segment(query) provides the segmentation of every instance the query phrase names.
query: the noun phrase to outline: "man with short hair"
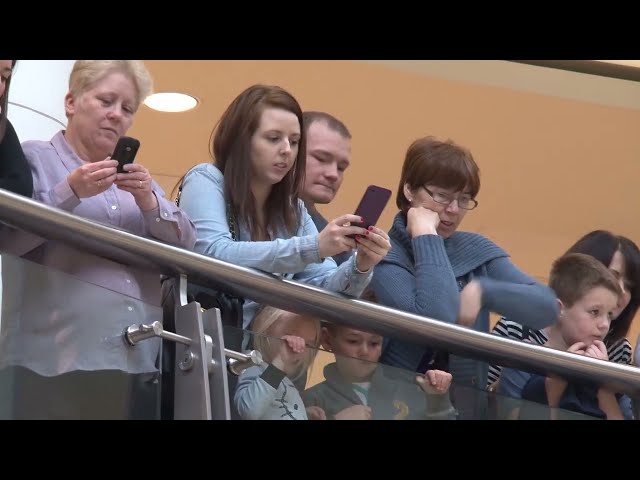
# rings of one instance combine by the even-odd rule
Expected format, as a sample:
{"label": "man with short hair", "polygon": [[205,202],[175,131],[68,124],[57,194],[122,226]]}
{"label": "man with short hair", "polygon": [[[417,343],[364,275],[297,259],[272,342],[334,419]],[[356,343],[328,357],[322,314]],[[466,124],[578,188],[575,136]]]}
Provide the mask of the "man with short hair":
{"label": "man with short hair", "polygon": [[[306,135],[306,170],[305,183],[302,197],[313,221],[319,231],[323,230],[329,222],[316,210],[316,204],[329,204],[334,198],[342,183],[344,172],[350,164],[351,150],[351,134],[343,122],[326,112],[309,111],[303,113],[303,123]],[[338,265],[347,260],[352,252],[344,252],[332,257]]]}

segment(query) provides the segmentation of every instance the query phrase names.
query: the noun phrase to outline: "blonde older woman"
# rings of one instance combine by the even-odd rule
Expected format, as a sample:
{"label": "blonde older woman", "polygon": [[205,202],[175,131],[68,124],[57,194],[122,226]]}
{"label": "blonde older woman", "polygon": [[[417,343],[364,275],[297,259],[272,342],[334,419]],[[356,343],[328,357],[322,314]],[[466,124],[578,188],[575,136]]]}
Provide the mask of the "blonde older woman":
{"label": "blonde older woman", "polygon": [[[130,377],[120,374],[147,374],[157,372],[159,341],[147,340],[134,348],[126,347],[120,337],[124,328],[130,324],[160,320],[160,275],[155,272],[122,265],[58,242],[29,238],[17,232],[9,249],[40,265],[15,266],[24,273],[24,281],[6,291],[3,312],[2,354],[6,364],[17,366],[26,398],[47,398],[47,405],[37,404],[13,416],[57,418],[98,417],[119,417],[127,414]],[[22,144],[34,178],[34,197],[42,202],[92,220],[189,249],[195,245],[195,228],[185,213],[164,197],[164,193],[141,163],[124,166],[125,173],[116,173],[117,162],[109,158],[119,138],[127,133],[139,107],[152,88],[151,76],[142,62],[131,60],[80,60],[75,63],[70,76],[69,90],[64,99],[68,125],[49,141],[28,141]],[[100,403],[114,388],[123,390],[117,409]],[[100,405],[86,410],[88,394]],[[102,371],[102,376],[81,374],[88,371]]]}

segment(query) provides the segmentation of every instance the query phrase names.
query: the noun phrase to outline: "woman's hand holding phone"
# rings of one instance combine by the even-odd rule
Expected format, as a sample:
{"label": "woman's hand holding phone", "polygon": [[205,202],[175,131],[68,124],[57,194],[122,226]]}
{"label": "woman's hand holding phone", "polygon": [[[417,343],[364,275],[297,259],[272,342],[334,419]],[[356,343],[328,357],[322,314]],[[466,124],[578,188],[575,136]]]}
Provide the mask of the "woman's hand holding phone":
{"label": "woman's hand holding phone", "polygon": [[356,237],[357,248],[356,266],[359,271],[366,272],[379,263],[384,258],[391,248],[391,244],[387,233],[375,226],[370,226],[366,231],[365,235]]}
{"label": "woman's hand holding phone", "polygon": [[93,197],[105,191],[113,184],[116,179],[116,172],[117,162],[108,158],[102,161],[86,163],[72,171],[67,178],[67,182],[74,193],[79,199]]}
{"label": "woman's hand holding phone", "polygon": [[319,251],[322,258],[334,255],[357,248],[356,267],[360,272],[366,272],[380,261],[387,254],[391,247],[388,234],[375,226],[385,207],[391,195],[391,191],[382,187],[370,185],[365,192],[358,206],[354,215],[346,214],[332,221],[319,233]]}
{"label": "woman's hand holding phone", "polygon": [[152,179],[147,169],[142,164],[128,164],[124,166],[124,173],[118,173],[115,183],[119,189],[131,193],[134,197],[137,204],[141,211],[148,211],[157,208],[159,204],[152,189]]}
{"label": "woman's hand holding phone", "polygon": [[362,221],[361,217],[350,214],[345,214],[329,222],[325,228],[319,234],[318,241],[320,258],[324,258],[355,249],[357,247],[355,239],[350,237],[357,235],[366,235],[366,229],[351,224]]}
{"label": "woman's hand holding phone", "polygon": [[391,247],[388,235],[382,230],[375,226],[388,202],[391,195],[391,190],[375,185],[369,185],[366,190],[356,210],[355,214],[363,218],[362,222],[359,226],[365,227],[365,234],[356,235],[354,238],[357,244],[356,268],[362,272],[367,272],[385,257]]}

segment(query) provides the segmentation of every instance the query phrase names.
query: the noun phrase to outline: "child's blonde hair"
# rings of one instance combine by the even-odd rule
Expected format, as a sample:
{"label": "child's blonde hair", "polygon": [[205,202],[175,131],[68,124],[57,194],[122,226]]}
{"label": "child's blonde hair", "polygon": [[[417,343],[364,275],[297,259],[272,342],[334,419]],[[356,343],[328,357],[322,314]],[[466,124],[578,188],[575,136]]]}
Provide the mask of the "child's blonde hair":
{"label": "child's blonde hair", "polygon": [[267,305],[263,305],[258,311],[252,322],[251,329],[253,336],[253,348],[259,351],[262,355],[265,362],[272,362],[270,351],[275,342],[283,342],[283,340],[273,336],[273,327],[276,322],[282,319],[283,315],[290,315],[313,322],[315,334],[313,345],[309,345],[305,350],[304,358],[299,371],[295,373],[293,380],[298,378],[311,367],[317,353],[317,348],[320,343],[320,337],[321,327],[320,322],[317,318],[309,316],[297,314]]}

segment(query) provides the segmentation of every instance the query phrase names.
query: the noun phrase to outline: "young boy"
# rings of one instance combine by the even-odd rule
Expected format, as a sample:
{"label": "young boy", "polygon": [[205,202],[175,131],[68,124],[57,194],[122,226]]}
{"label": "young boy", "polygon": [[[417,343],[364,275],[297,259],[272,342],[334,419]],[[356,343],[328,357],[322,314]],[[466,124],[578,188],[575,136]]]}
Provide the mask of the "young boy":
{"label": "young boy", "polygon": [[455,419],[456,412],[450,402],[448,391],[451,381],[451,374],[438,370],[427,371],[425,376],[416,377],[414,372],[401,373],[396,369],[377,363],[381,355],[383,337],[379,335],[334,324],[326,324],[321,330],[321,343],[325,349],[334,352],[337,360],[324,368],[325,381],[303,392],[302,397],[306,408],[315,407],[323,410],[327,419],[345,420],[394,419],[398,420],[411,419]]}
{"label": "young boy", "polygon": [[[603,340],[608,332],[612,313],[616,309],[621,291],[619,283],[612,273],[601,263],[593,257],[582,254],[566,254],[555,261],[551,271],[549,285],[556,292],[560,309],[557,323],[544,329],[549,339],[543,346],[603,360],[608,360],[607,350]],[[512,386],[518,384],[523,385],[521,389],[521,398],[554,407],[598,418],[619,419],[623,418],[615,393],[587,382],[568,382],[561,378],[530,374],[507,368],[500,379],[499,393],[503,382]]]}

